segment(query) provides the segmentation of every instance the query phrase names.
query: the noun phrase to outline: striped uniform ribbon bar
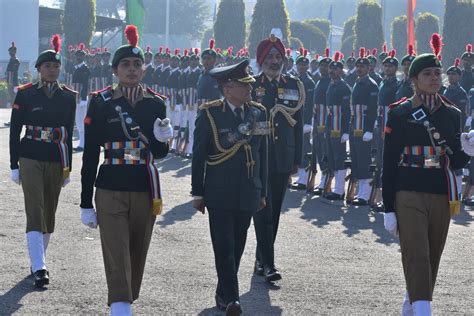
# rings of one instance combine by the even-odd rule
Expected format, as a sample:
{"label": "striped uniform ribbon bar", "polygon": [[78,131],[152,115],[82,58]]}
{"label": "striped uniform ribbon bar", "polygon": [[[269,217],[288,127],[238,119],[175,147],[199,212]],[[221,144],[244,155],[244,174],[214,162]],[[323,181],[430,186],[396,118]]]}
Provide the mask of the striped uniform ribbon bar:
{"label": "striped uniform ribbon bar", "polygon": [[[437,152],[435,148],[431,146],[406,146],[403,150],[403,155],[408,157],[409,156],[423,156],[427,158],[435,156]],[[431,169],[438,169],[441,167],[439,166],[432,165],[422,164],[424,165],[417,164],[413,164],[402,162],[401,161],[400,165],[406,167],[420,168]],[[438,146],[438,150],[440,149]]]}

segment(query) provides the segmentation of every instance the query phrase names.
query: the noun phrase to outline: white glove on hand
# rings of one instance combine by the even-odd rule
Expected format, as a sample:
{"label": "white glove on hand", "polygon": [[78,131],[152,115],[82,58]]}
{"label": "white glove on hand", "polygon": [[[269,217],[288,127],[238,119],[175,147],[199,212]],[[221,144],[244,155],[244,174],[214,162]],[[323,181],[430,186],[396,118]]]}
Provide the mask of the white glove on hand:
{"label": "white glove on hand", "polygon": [[303,133],[306,134],[311,133],[312,131],[312,126],[309,124],[304,124],[303,129]]}
{"label": "white glove on hand", "polygon": [[81,100],[79,103],[79,107],[86,107],[87,105],[87,100]]}
{"label": "white glove on hand", "polygon": [[469,129],[471,128],[472,118],[471,116],[468,116],[465,123],[465,127],[469,128]]}
{"label": "white glove on hand", "polygon": [[159,141],[164,143],[173,138],[173,129],[170,123],[169,117],[162,120],[158,117],[155,121],[154,125],[154,129],[153,131],[155,138]]}
{"label": "white glove on hand", "polygon": [[81,208],[81,220],[83,224],[91,228],[97,228],[97,216],[94,208],[90,208],[86,209],[85,208]]}
{"label": "white glove on hand", "polygon": [[398,234],[398,229],[397,220],[395,212],[390,212],[388,213],[384,213],[384,226],[387,231],[391,234],[395,236],[399,235]]}
{"label": "white glove on hand", "polygon": [[373,138],[373,133],[371,132],[365,132],[363,135],[363,140],[364,142],[368,142],[372,140]]}
{"label": "white glove on hand", "polygon": [[349,134],[345,133],[344,133],[341,138],[341,143],[346,143],[349,139]]}
{"label": "white glove on hand", "polygon": [[18,185],[21,185],[20,175],[19,173],[19,169],[15,169],[11,170],[11,180]]}
{"label": "white glove on hand", "polygon": [[463,151],[468,155],[472,157],[474,157],[474,130],[472,130],[468,133],[462,133],[460,138]]}
{"label": "white glove on hand", "polygon": [[71,180],[69,176],[68,178],[64,179],[62,187],[64,188],[65,187],[69,184]]}

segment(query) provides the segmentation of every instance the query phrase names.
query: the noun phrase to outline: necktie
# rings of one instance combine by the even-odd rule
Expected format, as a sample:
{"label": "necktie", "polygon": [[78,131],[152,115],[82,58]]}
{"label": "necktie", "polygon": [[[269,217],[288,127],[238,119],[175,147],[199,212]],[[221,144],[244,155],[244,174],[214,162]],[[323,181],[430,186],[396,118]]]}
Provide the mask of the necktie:
{"label": "necktie", "polygon": [[241,123],[243,122],[242,115],[243,111],[242,108],[238,107],[240,108],[235,108],[234,113],[235,111],[237,121],[239,122],[237,123]]}

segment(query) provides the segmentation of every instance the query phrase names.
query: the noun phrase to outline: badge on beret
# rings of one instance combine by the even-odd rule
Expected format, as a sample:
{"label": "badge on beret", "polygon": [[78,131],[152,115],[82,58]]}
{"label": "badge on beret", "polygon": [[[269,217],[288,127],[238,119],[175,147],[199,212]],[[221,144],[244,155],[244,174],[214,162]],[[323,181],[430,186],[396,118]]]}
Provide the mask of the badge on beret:
{"label": "badge on beret", "polygon": [[129,116],[128,118],[125,119],[127,120],[125,120],[127,124],[132,124],[132,120]]}
{"label": "badge on beret", "polygon": [[132,51],[134,54],[138,54],[139,53],[139,49],[136,47],[135,46],[132,50]]}
{"label": "badge on beret", "polygon": [[60,55],[56,54],[55,57],[55,59],[59,61],[60,59]]}

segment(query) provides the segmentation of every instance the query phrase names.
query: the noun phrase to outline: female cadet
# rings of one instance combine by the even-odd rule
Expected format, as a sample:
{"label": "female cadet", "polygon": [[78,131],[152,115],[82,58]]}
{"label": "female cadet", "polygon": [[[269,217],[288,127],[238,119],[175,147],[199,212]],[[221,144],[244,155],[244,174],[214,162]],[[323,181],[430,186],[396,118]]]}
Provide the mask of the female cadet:
{"label": "female cadet", "polygon": [[441,86],[442,70],[439,55],[442,47],[441,38],[438,34],[433,34],[431,41],[434,54],[423,54],[416,57],[409,68],[409,76],[413,83],[415,92],[411,99],[403,99],[391,106],[385,130],[382,185],[385,210],[384,223],[387,230],[393,234],[399,234],[407,292],[402,307],[402,315],[431,315],[431,301],[440,261],[447,235],[451,217],[459,211],[458,193],[453,170],[464,168],[470,157],[464,151],[471,153],[467,134],[460,135],[460,111],[438,93]]}
{"label": "female cadet", "polygon": [[[172,136],[172,129],[169,123],[169,119],[165,119],[166,108],[162,97],[149,89],[145,89],[139,84],[144,72],[144,54],[141,48],[137,46],[138,36],[136,27],[130,24],[124,31],[130,44],[119,47],[113,57],[112,64],[113,72],[120,82],[116,88],[108,87],[93,94],[85,121],[85,148],[83,156],[81,205],[81,219],[84,224],[93,228],[99,224],[102,248],[108,289],[108,303],[111,315],[131,315],[131,303],[138,298],[149,244],[156,215],[161,212],[161,199],[158,172],[153,162],[155,158],[165,157],[168,152],[168,141]],[[96,177],[100,151],[100,147],[104,147],[104,161]],[[97,216],[92,204],[94,182],[96,187],[95,201],[97,209]]]}
{"label": "female cadet", "polygon": [[[20,86],[12,108],[10,134],[10,156],[11,178],[15,183],[23,187],[27,224],[26,232],[28,249],[31,262],[31,271],[34,276],[34,283],[37,288],[49,284],[49,275],[45,263],[45,254],[51,235],[54,231],[56,210],[61,189],[69,183],[72,158],[72,136],[74,124],[76,92],[57,82],[61,67],[60,42],[60,35],[54,35],[52,41],[54,50],[46,50],[39,55],[35,65],[40,75],[40,80],[36,83],[30,83]],[[24,125],[26,130],[24,137],[20,140],[20,136]]]}

